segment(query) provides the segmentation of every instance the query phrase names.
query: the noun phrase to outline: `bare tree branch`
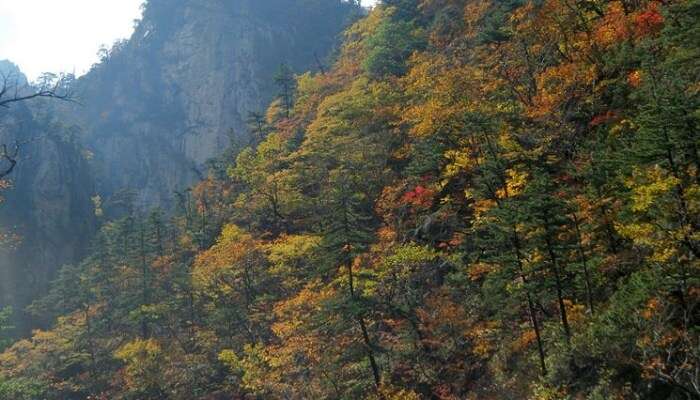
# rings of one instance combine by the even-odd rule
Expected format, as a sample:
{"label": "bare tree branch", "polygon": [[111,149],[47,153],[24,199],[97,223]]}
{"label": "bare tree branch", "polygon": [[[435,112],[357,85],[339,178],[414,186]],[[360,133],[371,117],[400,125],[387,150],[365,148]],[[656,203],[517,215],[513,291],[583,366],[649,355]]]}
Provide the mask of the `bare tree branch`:
{"label": "bare tree branch", "polygon": [[16,142],[12,151],[8,151],[8,147],[5,143],[0,145],[0,159],[2,159],[9,163],[9,166],[5,168],[0,170],[0,180],[9,175],[13,171],[17,164],[17,158],[19,153],[20,143]]}
{"label": "bare tree branch", "polygon": [[[27,85],[20,86],[18,82],[19,78],[13,74],[0,74],[0,107],[7,108],[12,104],[37,98],[50,98],[67,101],[74,101],[74,97],[72,92],[66,85],[68,78],[64,76],[59,77],[53,80],[45,79],[43,83],[37,88]],[[24,92],[25,86],[27,90]]]}
{"label": "bare tree branch", "polygon": [[0,144],[0,167],[4,164],[9,166],[0,169],[0,181],[14,170],[17,164],[22,160],[28,159],[31,157],[24,157],[20,158],[20,152],[23,147],[31,143],[46,139],[48,135],[42,135],[33,137],[25,141],[16,140],[9,150],[7,144]]}
{"label": "bare tree branch", "polygon": [[[72,76],[59,76],[47,74],[41,78],[41,82],[38,86],[34,86],[24,83],[20,84],[19,75],[10,73],[11,74],[0,73],[0,108],[9,108],[11,104],[22,102],[37,98],[49,98],[71,102],[75,101],[74,97],[69,84]],[[23,143],[16,141],[14,145],[10,148],[7,144],[0,144],[0,160],[8,166],[0,169],[0,180],[6,177],[13,172],[18,162],[18,156]]]}

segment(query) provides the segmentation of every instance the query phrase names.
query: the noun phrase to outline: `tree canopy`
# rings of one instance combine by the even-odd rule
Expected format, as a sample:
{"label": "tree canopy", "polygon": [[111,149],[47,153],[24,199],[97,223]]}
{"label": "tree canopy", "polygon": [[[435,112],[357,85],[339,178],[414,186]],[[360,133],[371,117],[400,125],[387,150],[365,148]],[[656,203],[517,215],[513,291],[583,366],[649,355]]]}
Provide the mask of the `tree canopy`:
{"label": "tree canopy", "polygon": [[172,216],[133,212],[120,220],[106,222],[94,240],[93,253],[78,265],[65,267],[52,291],[32,309],[55,317],[54,325],[8,347],[0,356],[0,398],[29,399],[503,399],[700,399],[700,136],[700,40],[700,0],[585,1],[387,0],[347,30],[335,64],[327,71],[297,75],[284,65],[273,78],[281,92],[266,114],[250,114],[251,143],[180,198],[180,209]]}

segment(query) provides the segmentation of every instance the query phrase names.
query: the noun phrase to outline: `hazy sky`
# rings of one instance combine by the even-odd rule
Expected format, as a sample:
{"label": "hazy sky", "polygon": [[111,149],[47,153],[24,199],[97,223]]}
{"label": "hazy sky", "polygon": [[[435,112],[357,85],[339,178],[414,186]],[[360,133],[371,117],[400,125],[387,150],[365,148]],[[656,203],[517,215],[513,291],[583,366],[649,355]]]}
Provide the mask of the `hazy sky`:
{"label": "hazy sky", "polygon": [[[0,0],[0,60],[8,59],[19,65],[23,72],[33,81],[41,72],[74,72],[79,75],[87,71],[93,63],[97,61],[97,52],[102,44],[110,46],[117,39],[130,37],[133,27],[133,21],[140,17],[140,6],[143,0]],[[363,0],[363,5],[373,5],[377,0]]]}
{"label": "hazy sky", "polygon": [[19,65],[22,70],[30,79],[34,79],[42,72],[75,72],[79,74],[85,73],[97,59],[97,52],[101,44],[111,45],[116,39],[129,37],[133,29],[133,20],[140,17],[140,6],[143,0],[0,0],[0,59],[8,59]]}

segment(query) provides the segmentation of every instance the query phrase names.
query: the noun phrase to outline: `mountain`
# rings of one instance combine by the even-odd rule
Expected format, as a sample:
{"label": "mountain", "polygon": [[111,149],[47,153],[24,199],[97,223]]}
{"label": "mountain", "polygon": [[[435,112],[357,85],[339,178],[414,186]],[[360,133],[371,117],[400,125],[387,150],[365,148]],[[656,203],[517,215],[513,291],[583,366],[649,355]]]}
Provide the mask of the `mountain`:
{"label": "mountain", "polygon": [[275,93],[274,72],[283,63],[300,72],[316,68],[320,60],[325,60],[339,38],[339,34],[358,10],[356,6],[343,1],[300,0],[238,1],[150,0],[142,18],[130,40],[116,44],[76,87],[82,105],[69,107],[68,111],[84,128],[84,144],[95,154],[94,163],[98,193],[106,198],[124,189],[135,191],[137,204],[141,206],[168,205],[173,201],[173,191],[187,188],[205,173],[204,163],[228,147],[231,130],[240,137],[248,134],[245,121],[249,113],[262,111]]}
{"label": "mountain", "polygon": [[[384,0],[347,29],[335,60],[322,70],[291,76],[285,67],[274,77],[281,90],[244,139],[213,162],[208,174],[183,194],[173,213],[132,209],[119,215],[106,202],[94,201],[103,222],[86,257],[66,267],[31,309],[53,321],[47,328],[15,342],[2,339],[8,313],[0,316],[0,400],[220,400],[243,399],[484,400],[507,399],[548,400],[700,400],[700,130],[700,0],[579,1],[553,0]],[[143,145],[147,156],[160,160],[159,149]],[[105,156],[75,144],[75,152]],[[258,9],[274,19],[279,8]],[[75,136],[92,137],[93,133],[76,129]]]}
{"label": "mountain", "polygon": [[57,268],[84,256],[87,240],[94,234],[97,222],[94,216],[91,198],[94,192],[94,179],[84,152],[75,133],[75,127],[67,127],[51,122],[51,112],[46,103],[35,103],[31,109],[25,104],[17,105],[0,116],[0,143],[21,143],[18,164],[11,176],[12,188],[2,193],[5,201],[0,209],[0,223],[6,233],[18,238],[2,245],[0,249],[0,304],[8,304],[18,311],[16,324],[22,330],[39,323],[20,311],[38,295],[47,291],[49,282],[55,277]]}
{"label": "mountain", "polygon": [[18,66],[9,60],[0,60],[0,76],[18,85],[26,85],[27,79]]}
{"label": "mountain", "polygon": [[[305,0],[232,1],[222,0],[150,0],[144,6],[143,16],[130,39],[121,41],[102,53],[102,59],[89,73],[72,83],[77,102],[61,103],[39,101],[0,112],[0,143],[28,142],[22,148],[24,158],[12,177],[14,189],[6,193],[6,202],[0,212],[0,221],[24,239],[17,249],[5,250],[0,261],[0,272],[3,297],[0,304],[12,304],[19,311],[45,289],[60,265],[77,261],[88,246],[92,232],[99,222],[94,213],[93,199],[99,201],[109,218],[127,209],[172,208],[176,191],[183,191],[206,174],[206,162],[222,153],[232,139],[247,142],[247,113],[263,110],[276,93],[273,75],[282,63],[299,72],[317,68],[331,55],[342,31],[361,11],[356,4],[343,1]],[[16,65],[4,61],[1,67],[21,77]],[[34,325],[25,314],[19,321],[22,328]]]}

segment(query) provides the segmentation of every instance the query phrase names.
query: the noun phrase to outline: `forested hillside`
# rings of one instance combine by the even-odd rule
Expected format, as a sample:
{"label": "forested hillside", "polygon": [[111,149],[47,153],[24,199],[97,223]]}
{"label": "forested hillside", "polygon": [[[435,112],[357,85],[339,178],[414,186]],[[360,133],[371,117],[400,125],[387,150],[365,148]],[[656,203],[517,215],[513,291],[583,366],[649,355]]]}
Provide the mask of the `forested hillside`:
{"label": "forested hillside", "polygon": [[[0,248],[0,306],[14,306],[13,322],[19,332],[28,333],[45,320],[24,313],[24,308],[45,291],[61,266],[81,260],[100,221],[93,215],[93,202],[98,202],[103,211],[102,222],[126,215],[134,209],[158,207],[168,211],[177,203],[175,192],[182,192],[206,175],[206,163],[234,141],[245,141],[248,135],[245,122],[249,113],[263,113],[275,94],[274,73],[283,62],[295,71],[318,70],[338,44],[341,31],[362,13],[359,5],[343,0],[147,0],[130,40],[122,40],[100,51],[100,61],[80,79],[70,75],[65,77],[74,101],[60,102],[38,99],[7,109],[0,107],[0,144],[22,143],[21,159],[13,173],[13,190],[7,192],[5,205],[0,209],[0,225],[23,238],[15,248]],[[19,69],[0,76],[0,86],[5,77],[21,76]]]}
{"label": "forested hillside", "polygon": [[222,399],[535,399],[539,400],[700,399],[700,0],[387,0],[345,31],[343,45],[332,66],[297,76],[284,66],[271,78],[280,93],[264,114],[249,115],[250,141],[238,141],[211,163],[208,175],[191,190],[176,195],[174,214],[133,210],[118,220],[108,220],[95,203],[102,226],[85,261],[64,268],[47,296],[31,305],[30,311],[55,320],[54,326],[8,346],[0,356],[0,399],[28,399]]}

